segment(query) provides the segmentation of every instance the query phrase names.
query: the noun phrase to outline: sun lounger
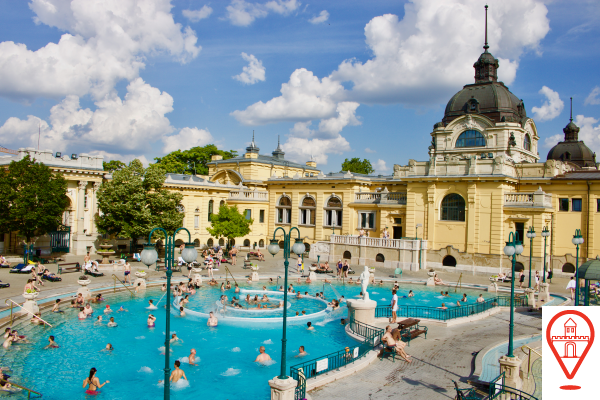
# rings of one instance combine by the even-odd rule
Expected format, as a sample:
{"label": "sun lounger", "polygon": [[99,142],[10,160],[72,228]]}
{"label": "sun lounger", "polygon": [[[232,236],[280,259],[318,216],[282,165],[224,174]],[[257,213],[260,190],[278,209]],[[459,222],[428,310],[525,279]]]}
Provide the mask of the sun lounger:
{"label": "sun lounger", "polygon": [[32,269],[36,266],[33,264],[28,264],[26,265],[21,263],[12,268],[9,272],[12,273],[31,273]]}
{"label": "sun lounger", "polygon": [[55,282],[62,281],[62,278],[57,276],[54,276],[42,275],[41,279],[50,281],[51,282]]}

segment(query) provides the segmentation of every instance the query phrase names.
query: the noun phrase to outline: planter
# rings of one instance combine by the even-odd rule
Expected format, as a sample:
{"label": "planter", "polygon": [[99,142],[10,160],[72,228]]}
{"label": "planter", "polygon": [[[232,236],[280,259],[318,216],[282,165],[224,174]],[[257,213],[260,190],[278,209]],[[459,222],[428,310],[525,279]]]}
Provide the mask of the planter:
{"label": "planter", "polygon": [[429,275],[427,276],[434,277],[436,273],[435,271],[432,271],[427,273]]}
{"label": "planter", "polygon": [[202,268],[193,268],[192,267],[191,272],[196,273],[200,273],[202,270]]}
{"label": "planter", "polygon": [[373,267],[374,268],[369,268],[369,272],[371,273],[375,273],[375,268]]}
{"label": "planter", "polygon": [[315,271],[317,270],[317,267],[312,267],[312,265],[309,269],[309,270],[314,272]]}
{"label": "planter", "polygon": [[88,279],[86,280],[78,280],[77,283],[84,287],[90,284],[92,282]]}
{"label": "planter", "polygon": [[490,277],[489,276],[489,280],[492,282],[497,282],[498,278],[496,277],[492,277],[494,276]]}
{"label": "planter", "polygon": [[23,297],[27,300],[32,300],[38,297],[39,293],[40,292],[35,292],[31,293],[23,293]]}
{"label": "planter", "polygon": [[139,278],[145,278],[147,275],[147,273],[145,272],[135,272],[135,276]]}

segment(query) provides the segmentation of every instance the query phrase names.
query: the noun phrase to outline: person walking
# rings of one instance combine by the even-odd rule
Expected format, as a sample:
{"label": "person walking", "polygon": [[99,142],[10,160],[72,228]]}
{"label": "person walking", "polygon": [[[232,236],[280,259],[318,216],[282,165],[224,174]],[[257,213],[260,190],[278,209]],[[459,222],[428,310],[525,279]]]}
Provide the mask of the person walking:
{"label": "person walking", "polygon": [[231,257],[232,261],[232,265],[236,265],[237,260],[237,256],[238,250],[235,245],[234,245],[232,249],[231,249],[229,253]]}
{"label": "person walking", "polygon": [[519,276],[519,288],[521,289],[525,279],[525,275],[523,270],[521,270]]}

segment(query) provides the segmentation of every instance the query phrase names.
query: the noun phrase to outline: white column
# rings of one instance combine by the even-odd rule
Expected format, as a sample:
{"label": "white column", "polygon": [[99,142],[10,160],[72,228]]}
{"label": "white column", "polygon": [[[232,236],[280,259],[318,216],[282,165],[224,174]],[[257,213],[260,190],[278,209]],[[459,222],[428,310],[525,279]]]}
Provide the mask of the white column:
{"label": "white column", "polygon": [[98,211],[97,199],[96,195],[99,188],[101,184],[100,182],[94,182],[92,192],[92,197],[91,201],[92,203],[91,212],[90,233],[95,233],[97,232],[95,224],[95,215]]}
{"label": "white column", "polygon": [[85,193],[88,181],[78,181],[78,189],[77,212],[77,234],[83,234],[85,229],[84,218],[85,212],[84,207],[85,197]]}

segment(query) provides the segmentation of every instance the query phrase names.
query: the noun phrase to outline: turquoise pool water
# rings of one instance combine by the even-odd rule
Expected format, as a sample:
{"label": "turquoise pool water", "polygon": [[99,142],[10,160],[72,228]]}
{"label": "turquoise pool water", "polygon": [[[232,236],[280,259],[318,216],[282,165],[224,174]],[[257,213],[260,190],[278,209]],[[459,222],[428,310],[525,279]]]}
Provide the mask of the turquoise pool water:
{"label": "turquoise pool water", "polygon": [[[482,364],[482,372],[479,378],[480,381],[489,382],[496,378],[500,373],[499,358],[508,352],[508,342],[507,342],[494,347],[485,354],[483,355]],[[541,335],[533,335],[530,337],[522,338],[515,340],[513,344],[514,354],[521,356],[522,354],[519,348],[524,345],[541,340]]]}
{"label": "turquoise pool water", "polygon": [[[26,324],[18,331],[31,339],[31,344],[14,345],[7,350],[2,349],[2,365],[11,367],[14,381],[41,392],[44,399],[88,399],[81,386],[91,367],[97,368],[100,381],[110,380],[95,399],[162,399],[163,387],[157,381],[163,377],[164,359],[164,298],[156,310],[147,310],[148,299],[158,300],[163,294],[159,289],[150,289],[132,299],[127,292],[109,296],[104,304],[94,305],[94,318],[80,321],[75,310],[66,308],[64,314],[44,314],[54,328],[44,328]],[[205,319],[191,316],[183,318],[173,314],[170,331],[175,332],[184,342],[173,346],[171,364],[176,359],[183,359],[183,368],[189,382],[173,386],[172,395],[173,400],[193,398],[228,399],[265,399],[269,397],[268,380],[279,374],[281,350],[281,323],[264,320],[257,323],[224,323],[225,319],[221,317],[219,327],[207,328]],[[327,304],[315,299],[292,300],[288,315],[294,315],[297,310],[305,310],[316,329],[308,331],[303,320],[301,324],[292,324],[288,327],[287,368],[303,361],[297,356],[299,346],[305,346],[309,360],[358,343],[346,335],[339,320],[348,314],[345,307],[332,312],[324,312]],[[400,304],[439,306],[443,300],[450,306],[466,292],[469,296],[472,303],[480,292],[489,297],[485,291],[463,290],[455,294],[449,289],[450,298],[441,296],[436,288],[428,288],[423,285],[402,285],[399,292]],[[188,309],[206,312],[214,310],[222,293],[219,288],[204,286],[191,299]],[[371,298],[383,305],[389,304],[391,297],[391,284],[369,287]],[[294,284],[303,294],[306,290],[311,295],[323,291],[327,300],[336,296],[331,286],[319,284]],[[110,304],[118,327],[112,328],[94,322],[106,303]],[[361,290],[360,285],[333,285],[338,293],[348,299],[357,297]],[[260,345],[266,346],[266,352],[276,361],[267,366],[254,363]],[[192,347],[197,350],[198,366],[191,366],[184,362]],[[43,351],[48,335],[53,335],[60,348]],[[157,318],[156,328],[146,328],[146,318],[151,311]],[[264,282],[241,286],[247,289],[261,289]],[[415,292],[415,298],[403,298],[410,288]],[[111,352],[101,351],[110,342],[115,349]],[[115,312],[122,305],[128,312]],[[235,294],[231,290],[224,293],[230,298]],[[267,290],[276,290],[276,285],[268,285]],[[278,315],[268,315],[274,319],[282,318]],[[317,317],[311,317],[312,313],[322,313]],[[23,394],[12,398],[26,398]]]}

